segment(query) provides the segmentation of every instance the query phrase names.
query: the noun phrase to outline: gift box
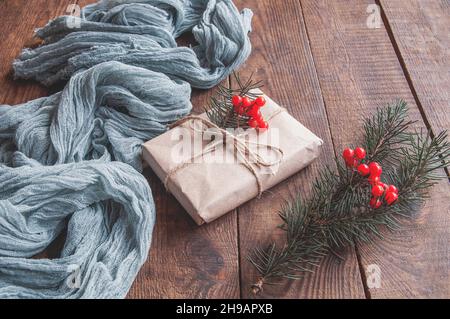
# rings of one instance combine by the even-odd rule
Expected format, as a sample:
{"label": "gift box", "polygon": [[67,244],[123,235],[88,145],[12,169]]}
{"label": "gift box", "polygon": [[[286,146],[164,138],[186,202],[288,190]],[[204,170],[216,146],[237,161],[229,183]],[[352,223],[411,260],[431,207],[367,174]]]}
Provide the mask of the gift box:
{"label": "gift box", "polygon": [[191,116],[177,123],[165,133],[145,143],[143,149],[143,158],[194,220],[198,224],[209,223],[253,198],[257,198],[263,192],[301,170],[318,157],[323,142],[265,94],[266,104],[261,110],[270,127],[265,130],[248,129],[224,130],[211,123],[205,113],[198,116]]}

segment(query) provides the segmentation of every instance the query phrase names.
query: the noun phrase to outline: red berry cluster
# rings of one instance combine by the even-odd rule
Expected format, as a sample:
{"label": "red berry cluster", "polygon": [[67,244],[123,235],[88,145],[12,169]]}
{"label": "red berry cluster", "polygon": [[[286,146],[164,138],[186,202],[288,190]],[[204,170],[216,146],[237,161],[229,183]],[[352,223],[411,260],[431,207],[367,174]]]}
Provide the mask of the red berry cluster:
{"label": "red berry cluster", "polygon": [[264,119],[260,110],[266,103],[264,97],[258,97],[253,100],[246,96],[243,97],[236,95],[232,97],[232,103],[234,107],[235,112],[240,115],[244,115],[250,117],[248,124],[251,128],[267,129],[269,126],[267,122]]}
{"label": "red berry cluster", "polygon": [[375,162],[372,162],[368,164],[360,162],[366,157],[366,152],[362,147],[358,147],[354,150],[349,148],[344,149],[343,156],[348,167],[356,168],[361,176],[368,176],[369,183],[372,185],[372,197],[370,201],[370,206],[375,209],[379,208],[383,204],[380,198],[384,196],[385,201],[389,205],[393,204],[398,198],[398,189],[393,185],[387,185],[380,180],[382,172],[382,168],[380,164]]}

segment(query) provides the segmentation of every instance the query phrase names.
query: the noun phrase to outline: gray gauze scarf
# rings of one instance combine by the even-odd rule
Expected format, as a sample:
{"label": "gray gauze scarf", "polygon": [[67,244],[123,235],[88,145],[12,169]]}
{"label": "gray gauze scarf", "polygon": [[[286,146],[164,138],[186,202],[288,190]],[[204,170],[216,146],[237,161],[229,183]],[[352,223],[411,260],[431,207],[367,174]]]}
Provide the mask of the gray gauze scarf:
{"label": "gray gauze scarf", "polygon": [[[140,156],[142,143],[165,131],[167,124],[189,113],[191,87],[210,88],[221,81],[246,60],[252,49],[248,37],[252,14],[247,8],[240,13],[230,0],[164,0],[116,1],[100,1],[83,8],[81,18],[60,17],[36,32],[45,44],[33,50],[26,49],[14,63],[15,77],[36,80],[48,86],[64,79],[68,81],[62,92],[12,107],[5,105],[0,106],[0,298],[124,298],[147,256],[155,220],[155,207],[147,180],[138,172],[142,170]],[[32,259],[66,229],[67,234],[64,246],[58,259]],[[198,44],[191,48],[177,46],[175,39],[190,30]]]}

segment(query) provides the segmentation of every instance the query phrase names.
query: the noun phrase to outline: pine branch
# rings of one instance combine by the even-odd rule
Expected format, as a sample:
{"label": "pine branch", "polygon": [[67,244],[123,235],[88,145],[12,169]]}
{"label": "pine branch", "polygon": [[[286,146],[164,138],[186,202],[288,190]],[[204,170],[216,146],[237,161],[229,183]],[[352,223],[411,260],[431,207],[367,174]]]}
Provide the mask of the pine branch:
{"label": "pine branch", "polygon": [[409,141],[411,135],[407,133],[407,129],[416,122],[406,120],[407,110],[407,103],[402,100],[398,100],[394,105],[383,108],[379,108],[374,116],[364,120],[364,137],[363,135],[364,147],[370,156],[366,159],[369,161],[381,162],[385,161],[390,162],[395,159],[397,159],[405,143]]}
{"label": "pine branch", "polygon": [[298,195],[281,208],[280,217],[284,223],[280,226],[286,233],[285,243],[281,248],[272,243],[267,249],[256,249],[249,259],[261,276],[252,288],[255,294],[261,291],[265,284],[272,284],[281,278],[296,279],[302,278],[305,273],[313,271],[323,257],[337,249],[353,246],[357,242],[371,243],[375,240],[383,238],[382,227],[392,231],[398,231],[405,218],[411,218],[415,210],[427,198],[429,190],[434,186],[440,177],[436,173],[449,164],[450,154],[450,146],[445,132],[433,138],[429,134],[415,133],[406,133],[413,122],[406,120],[407,107],[405,102],[400,101],[383,109],[378,109],[376,115],[364,121],[364,144],[368,152],[368,160],[388,163],[394,167],[386,173],[386,181],[397,186],[399,190],[399,200],[393,205],[384,204],[376,210],[368,205],[371,195],[371,186],[367,179],[360,176],[336,159],[337,173],[327,168],[314,182],[310,199],[305,201]]}

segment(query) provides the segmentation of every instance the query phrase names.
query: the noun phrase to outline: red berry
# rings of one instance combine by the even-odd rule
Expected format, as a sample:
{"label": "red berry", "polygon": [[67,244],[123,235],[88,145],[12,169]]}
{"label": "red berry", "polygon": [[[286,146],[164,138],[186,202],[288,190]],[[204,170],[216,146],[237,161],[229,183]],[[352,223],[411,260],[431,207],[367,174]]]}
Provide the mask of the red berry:
{"label": "red berry", "polygon": [[262,116],[258,115],[261,114],[260,109],[261,108],[256,105],[254,105],[248,110],[247,114],[251,117],[255,118],[259,118],[263,116],[261,115]]}
{"label": "red berry", "polygon": [[358,161],[356,159],[352,158],[347,158],[349,159],[345,159],[346,165],[348,167],[355,167],[355,169],[358,165]]}
{"label": "red berry", "polygon": [[257,128],[259,123],[258,122],[256,119],[251,119],[248,121],[248,125],[252,128]]}
{"label": "red berry", "polygon": [[398,194],[398,190],[396,186],[392,185],[390,185],[388,186],[386,191],[388,192],[392,192]]}
{"label": "red berry", "polygon": [[348,148],[346,148],[343,152],[343,158],[346,159],[346,160],[354,157],[354,151],[352,149]]}
{"label": "red berry", "polygon": [[382,182],[378,182],[378,185],[382,186],[385,191],[387,189],[387,185],[386,184]]}
{"label": "red berry", "polygon": [[372,195],[376,197],[378,197],[382,196],[384,192],[384,188],[381,185],[377,184],[379,185],[374,185],[372,188]]}
{"label": "red berry", "polygon": [[244,112],[243,108],[241,107],[243,106],[237,105],[234,106],[234,111],[238,114],[242,115]]}
{"label": "red berry", "polygon": [[246,97],[245,96],[242,100],[242,106],[245,108],[247,108],[253,105],[253,103],[250,98]]}
{"label": "red berry", "polygon": [[372,197],[370,201],[370,206],[374,209],[378,209],[382,204],[381,200],[380,199],[376,197]]}
{"label": "red berry", "polygon": [[232,102],[233,106],[240,106],[242,102],[242,100],[243,100],[241,96],[235,95],[232,98]]}
{"label": "red berry", "polygon": [[255,102],[256,105],[260,107],[263,107],[266,103],[265,99],[263,98],[265,97],[260,96],[262,97],[257,97],[254,102]]}
{"label": "red berry", "polygon": [[382,172],[382,168],[381,165],[375,162],[373,162],[369,164],[370,174],[372,177],[381,176]]}
{"label": "red berry", "polygon": [[377,185],[380,181],[380,177],[379,176],[375,176],[375,177],[370,176],[369,178],[369,182],[373,185]]}
{"label": "red berry", "polygon": [[385,196],[385,199],[388,205],[390,205],[394,203],[398,198],[398,194],[394,192],[387,192]]}
{"label": "red berry", "polygon": [[260,130],[261,129],[263,130],[268,129],[269,125],[267,121],[262,120],[258,122],[258,126]]}
{"label": "red berry", "polygon": [[356,157],[361,160],[365,158],[366,156],[366,152],[363,148],[359,147],[355,148],[354,152]]}
{"label": "red berry", "polygon": [[351,158],[346,158],[345,160],[344,158],[347,167],[352,167],[353,165],[353,159]]}
{"label": "red berry", "polygon": [[366,164],[360,164],[357,169],[360,174],[360,175],[365,176],[367,176],[370,172],[369,166]]}
{"label": "red berry", "polygon": [[253,115],[252,113],[253,118],[257,120],[259,122],[263,121],[263,117],[261,111],[258,109]]}

